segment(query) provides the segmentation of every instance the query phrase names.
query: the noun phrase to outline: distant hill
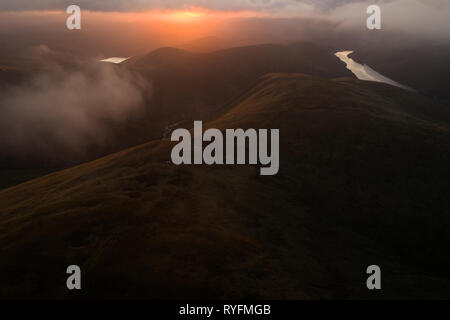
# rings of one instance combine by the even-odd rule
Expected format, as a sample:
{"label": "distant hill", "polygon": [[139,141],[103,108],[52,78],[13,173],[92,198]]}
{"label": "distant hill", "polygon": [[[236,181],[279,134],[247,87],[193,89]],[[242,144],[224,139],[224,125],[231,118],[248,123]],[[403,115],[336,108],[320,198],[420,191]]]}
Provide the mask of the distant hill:
{"label": "distant hill", "polygon": [[[142,74],[149,81],[153,83],[153,91],[148,103],[148,114],[149,118],[144,121],[153,125],[142,125],[147,137],[153,136],[159,138],[166,127],[175,123],[185,122],[189,123],[196,119],[208,120],[227,110],[239,97],[256,84],[259,78],[267,73],[280,72],[303,73],[330,78],[347,76],[354,77],[346,68],[345,64],[338,60],[331,51],[311,43],[296,43],[288,45],[262,45],[232,48],[209,53],[196,53],[173,48],[162,48],[154,51],[145,56],[135,57],[124,62],[121,66]],[[143,136],[134,132],[130,136]]]}
{"label": "distant hill", "polygon": [[[84,152],[82,161],[87,161],[162,137],[175,125],[191,125],[193,120],[211,120],[222,114],[239,101],[245,98],[247,93],[257,82],[260,77],[270,72],[298,72],[331,78],[352,75],[341,61],[334,56],[332,51],[311,43],[298,43],[289,45],[262,45],[232,48],[209,53],[196,53],[174,48],[161,48],[143,56],[134,57],[116,67],[125,68],[139,74],[152,85],[145,95],[145,105],[142,113],[118,124],[105,124],[105,128],[114,135],[101,145],[94,145]],[[0,156],[0,188],[12,185],[56,168],[66,167],[81,162],[78,158],[72,163],[72,158],[61,154],[52,155],[50,164],[48,157],[42,157],[38,154],[34,154],[32,159],[28,157],[18,159]],[[39,72],[35,65],[17,65],[0,68],[0,86],[25,81]],[[68,66],[73,70],[77,70],[77,66]],[[41,170],[44,162],[46,170]],[[61,156],[63,161],[59,163]]]}
{"label": "distant hill", "polygon": [[372,48],[355,52],[354,57],[358,62],[364,63],[369,65],[382,74],[422,92],[433,98],[440,99],[450,106],[450,45],[422,45],[417,47],[399,48],[393,48],[389,47],[383,48]]}
{"label": "distant hill", "polygon": [[[449,240],[449,195],[450,121],[449,111],[420,95],[385,85],[349,79],[334,79],[298,74],[273,74],[263,77],[243,98],[205,126],[220,128],[279,128],[281,133],[281,171],[276,177],[261,177],[257,166],[228,167],[224,166],[175,166],[169,163],[172,144],[169,140],[158,140],[67,170],[55,173],[0,192],[0,297],[5,298],[221,298],[449,298],[450,280],[448,274],[450,259],[446,253]],[[65,290],[66,266],[79,264],[83,271],[83,292],[71,295]],[[367,265],[380,264],[383,274],[383,290],[377,293],[369,292],[365,286]],[[216,54],[224,61],[235,62],[235,71],[245,67],[247,63],[239,64],[232,50]],[[173,51],[175,58],[198,59],[190,54]],[[155,55],[142,65],[158,64]],[[246,49],[250,62],[253,49]]]}
{"label": "distant hill", "polygon": [[191,40],[192,41],[182,43],[176,46],[177,48],[189,51],[196,52],[207,53],[215,51],[222,50],[230,46],[228,42],[224,40],[214,36],[208,36],[210,37],[205,37],[197,39]]}

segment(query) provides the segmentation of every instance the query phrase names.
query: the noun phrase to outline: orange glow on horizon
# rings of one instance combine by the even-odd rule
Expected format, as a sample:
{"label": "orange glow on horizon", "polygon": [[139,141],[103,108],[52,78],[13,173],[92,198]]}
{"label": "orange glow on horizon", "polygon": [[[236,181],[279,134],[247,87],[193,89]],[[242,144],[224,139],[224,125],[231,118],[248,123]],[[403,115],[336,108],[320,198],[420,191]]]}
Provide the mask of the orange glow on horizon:
{"label": "orange glow on horizon", "polygon": [[[174,45],[188,41],[211,36],[221,35],[226,38],[230,39],[235,36],[239,36],[239,31],[233,28],[229,20],[252,18],[263,18],[270,17],[270,14],[264,12],[243,10],[239,11],[228,11],[212,10],[200,7],[186,7],[180,10],[162,9],[155,9],[146,11],[134,12],[94,11],[82,10],[82,30],[93,33],[98,30],[103,33],[107,30],[123,32],[129,31],[132,36],[144,34],[148,34],[149,39],[153,39],[162,45]],[[68,15],[65,11],[56,11],[20,11],[0,12],[0,16],[20,16],[23,18],[32,17],[29,21],[38,23],[42,17],[46,22],[55,21],[65,27],[65,21]]]}
{"label": "orange glow on horizon", "polygon": [[253,11],[215,11],[206,9],[199,7],[190,7],[182,10],[154,10],[139,12],[109,12],[87,11],[82,13],[90,22],[94,21],[98,23],[105,21],[109,22],[113,21],[131,24],[137,23],[145,29],[164,35],[167,39],[171,39],[178,42],[208,36],[222,31],[229,32],[228,28],[227,20],[257,17],[269,17],[265,13]]}
{"label": "orange glow on horizon", "polygon": [[218,20],[236,18],[267,17],[270,15],[262,12],[252,11],[215,11],[206,9],[199,7],[190,7],[182,10],[154,10],[139,12],[126,12],[122,13],[118,12],[97,12],[91,11],[87,14],[98,16],[104,16],[102,15],[111,16],[113,15],[117,18],[128,21],[150,20],[175,22],[177,23],[192,22],[204,20]]}
{"label": "orange glow on horizon", "polygon": [[203,12],[195,11],[178,11],[171,13],[168,15],[169,19],[170,19],[176,22],[184,22],[197,20],[204,17],[204,16]]}
{"label": "orange glow on horizon", "polygon": [[[226,18],[240,18],[263,17],[269,17],[270,14],[258,11],[243,10],[237,11],[222,11],[206,9],[201,7],[188,7],[182,10],[162,9],[155,9],[146,11],[136,12],[97,11],[82,10],[82,15],[99,18],[104,17],[116,18],[123,21],[138,21],[144,19],[150,19],[167,20],[181,22],[197,20],[207,18],[225,19]],[[29,11],[8,11],[0,12],[0,14],[21,15],[62,15],[67,16],[66,11],[50,10],[31,10]]]}
{"label": "orange glow on horizon", "polygon": [[209,10],[199,7],[192,7],[184,10],[158,11],[150,11],[149,14],[155,17],[172,20],[172,21],[179,22],[193,21],[203,19],[216,19],[237,18],[264,17],[268,15],[261,12],[253,11],[217,11]]}

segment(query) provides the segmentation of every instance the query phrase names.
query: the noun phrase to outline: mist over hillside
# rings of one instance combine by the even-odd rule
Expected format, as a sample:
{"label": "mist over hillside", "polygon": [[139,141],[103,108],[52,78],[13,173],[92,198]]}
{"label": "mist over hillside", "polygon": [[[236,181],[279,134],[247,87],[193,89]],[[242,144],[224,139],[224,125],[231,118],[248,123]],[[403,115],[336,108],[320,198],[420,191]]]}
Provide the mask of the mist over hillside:
{"label": "mist over hillside", "polygon": [[60,156],[74,160],[83,158],[88,151],[90,144],[94,147],[104,144],[113,134],[111,130],[113,126],[125,121],[129,117],[143,109],[143,91],[151,92],[151,86],[143,79],[107,64],[95,63],[79,64],[77,69],[66,68],[53,59],[53,65],[46,64],[47,70],[38,73],[20,86],[9,88],[0,94],[0,109],[2,116],[0,120],[0,134],[4,137],[1,149],[2,154],[18,154],[29,159],[34,157],[57,162]]}

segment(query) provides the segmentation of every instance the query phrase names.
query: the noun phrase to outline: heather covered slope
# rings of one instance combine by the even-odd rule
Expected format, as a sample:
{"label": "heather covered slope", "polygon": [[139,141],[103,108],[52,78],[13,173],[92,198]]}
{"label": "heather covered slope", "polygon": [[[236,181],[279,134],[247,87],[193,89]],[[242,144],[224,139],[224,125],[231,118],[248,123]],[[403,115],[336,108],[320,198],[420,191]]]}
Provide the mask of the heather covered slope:
{"label": "heather covered slope", "polygon": [[[59,298],[81,297],[148,298],[408,298],[449,297],[450,282],[447,273],[450,263],[445,247],[449,240],[449,196],[450,116],[448,110],[418,95],[380,84],[367,83],[349,79],[326,79],[297,74],[273,74],[263,78],[244,99],[219,118],[207,125],[219,128],[279,128],[281,135],[281,172],[275,177],[261,177],[257,166],[222,167],[218,166],[175,166],[169,163],[172,143],[164,139],[131,149],[64,171],[52,174],[0,192],[0,297]],[[69,294],[65,288],[65,268],[71,264],[80,264],[84,273],[82,293]],[[379,264],[383,272],[383,291],[376,293],[367,292],[365,269],[370,264]]]}

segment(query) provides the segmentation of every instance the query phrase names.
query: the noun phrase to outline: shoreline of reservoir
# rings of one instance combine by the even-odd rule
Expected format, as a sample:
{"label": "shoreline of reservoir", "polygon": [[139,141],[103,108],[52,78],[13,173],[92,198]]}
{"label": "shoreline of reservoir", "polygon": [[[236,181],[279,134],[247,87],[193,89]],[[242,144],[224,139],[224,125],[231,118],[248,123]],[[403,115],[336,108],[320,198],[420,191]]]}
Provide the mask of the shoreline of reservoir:
{"label": "shoreline of reservoir", "polygon": [[399,83],[389,78],[382,75],[373,69],[369,66],[365,64],[361,64],[349,57],[354,51],[349,50],[347,51],[342,51],[335,53],[338,58],[345,63],[346,63],[347,69],[351,71],[359,80],[377,82],[384,83],[410,91],[415,91],[414,89],[410,88]]}

